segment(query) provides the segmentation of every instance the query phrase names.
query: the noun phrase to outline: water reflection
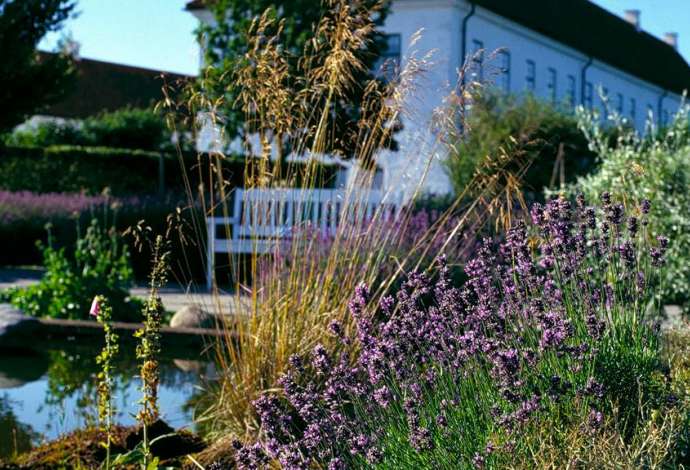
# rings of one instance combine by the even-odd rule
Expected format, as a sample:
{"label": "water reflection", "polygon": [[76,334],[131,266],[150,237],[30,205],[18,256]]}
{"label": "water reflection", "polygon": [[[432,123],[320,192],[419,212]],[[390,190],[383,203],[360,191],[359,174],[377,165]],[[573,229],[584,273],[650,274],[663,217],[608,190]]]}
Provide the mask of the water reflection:
{"label": "water reflection", "polygon": [[0,458],[5,457],[9,457],[23,452],[30,449],[33,442],[40,437],[29,425],[19,422],[13,411],[9,397],[5,394],[0,394]]}
{"label": "water reflection", "polygon": [[[96,373],[97,369],[95,358],[100,345],[72,344],[53,345],[41,351],[0,350],[0,438],[0,458],[6,457],[17,451],[24,451],[29,444],[51,439],[85,425],[95,424],[97,413]],[[196,402],[203,386],[212,374],[212,367],[198,357],[198,353],[186,351],[182,354],[175,353],[161,361],[161,378],[159,394],[161,416],[171,427],[194,429],[193,420],[194,408],[191,404]],[[115,363],[115,405],[117,409],[117,422],[121,424],[135,424],[134,416],[138,410],[139,386],[136,361],[133,355],[120,355]],[[121,351],[128,351],[129,346],[121,345]]]}

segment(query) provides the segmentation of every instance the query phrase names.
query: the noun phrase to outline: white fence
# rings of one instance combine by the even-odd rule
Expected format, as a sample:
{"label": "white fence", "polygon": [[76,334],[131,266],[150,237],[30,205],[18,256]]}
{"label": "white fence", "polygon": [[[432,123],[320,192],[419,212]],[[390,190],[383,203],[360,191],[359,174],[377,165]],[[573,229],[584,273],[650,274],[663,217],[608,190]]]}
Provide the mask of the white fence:
{"label": "white fence", "polygon": [[400,200],[378,191],[347,192],[343,190],[321,189],[236,189],[234,195],[233,211],[231,217],[207,217],[207,226],[207,286],[211,289],[215,268],[215,253],[270,253],[279,241],[290,237],[296,229],[310,227],[327,236],[335,234],[339,225],[344,221],[359,222],[370,220],[375,216],[385,220],[397,216],[401,206]]}

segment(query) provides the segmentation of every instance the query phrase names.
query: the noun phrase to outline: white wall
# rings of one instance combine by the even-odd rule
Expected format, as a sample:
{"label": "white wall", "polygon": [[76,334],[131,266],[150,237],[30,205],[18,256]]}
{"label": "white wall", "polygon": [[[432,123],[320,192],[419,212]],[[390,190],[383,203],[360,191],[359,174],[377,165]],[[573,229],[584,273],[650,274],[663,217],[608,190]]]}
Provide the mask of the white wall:
{"label": "white wall", "polygon": [[[444,151],[431,127],[433,113],[456,84],[458,71],[462,64],[462,21],[471,9],[467,0],[394,0],[383,29],[385,33],[401,35],[402,67],[410,56],[420,58],[433,51],[431,69],[417,80],[417,88],[406,102],[402,131],[395,135],[401,147],[398,152],[382,151],[377,157],[378,163],[384,169],[383,186],[391,191],[409,193],[416,188],[422,175],[426,174],[424,190],[442,195],[452,189],[442,164]],[[510,92],[517,93],[526,91],[527,61],[532,59],[536,66],[535,95],[550,100],[548,84],[549,68],[557,70],[556,102],[564,102],[568,94],[568,75],[575,78],[575,104],[582,105],[582,70],[591,59],[582,53],[477,6],[475,14],[468,20],[466,53],[471,54],[474,40],[482,41],[485,52],[485,78],[495,77],[501,64],[497,60],[489,62],[492,51],[506,49],[510,55]],[[586,81],[592,84],[592,106],[601,110],[605,109],[597,91],[606,88],[608,92],[610,112],[616,110],[618,93],[623,96],[623,117],[631,118],[631,98],[635,98],[636,106],[634,126],[643,132],[650,108],[655,122],[658,118],[659,103],[662,103],[662,115],[672,116],[680,105],[681,97],[670,92],[661,100],[664,90],[595,59],[586,70]],[[202,149],[212,143],[215,134],[208,131],[205,135],[208,141],[199,143]],[[410,40],[421,29],[422,38],[411,47]],[[210,15],[203,13],[196,14],[201,21],[211,21]]]}

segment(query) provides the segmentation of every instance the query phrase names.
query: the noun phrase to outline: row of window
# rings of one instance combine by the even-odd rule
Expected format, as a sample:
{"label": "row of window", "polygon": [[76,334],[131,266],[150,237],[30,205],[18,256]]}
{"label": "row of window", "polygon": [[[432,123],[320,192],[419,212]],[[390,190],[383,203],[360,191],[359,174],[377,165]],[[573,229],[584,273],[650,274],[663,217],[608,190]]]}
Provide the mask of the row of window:
{"label": "row of window", "polygon": [[[496,60],[499,67],[497,77],[495,77],[495,84],[506,93],[511,92],[511,55],[508,50],[504,49],[497,52]],[[387,43],[377,65],[387,62],[395,67],[400,66],[401,56],[401,34],[388,34],[386,38]],[[484,45],[481,40],[473,40],[471,53],[472,67],[470,71],[479,82],[484,82]],[[615,97],[610,97],[608,89],[604,86],[600,91],[602,98],[602,107],[616,111],[622,117],[626,110],[625,99],[622,93],[616,93]],[[548,99],[555,105],[559,100],[558,77],[557,68],[547,67],[546,86]],[[568,73],[565,77],[565,88],[564,92],[565,102],[572,107],[578,102],[578,93],[576,76]],[[536,92],[537,86],[537,68],[535,60],[527,59],[526,64],[525,89],[530,92]],[[590,110],[594,108],[594,85],[589,81],[584,84],[583,97],[583,105]],[[627,102],[627,115],[633,123],[637,121],[637,102],[634,97],[630,97]],[[663,110],[661,118],[662,124],[668,123],[668,111]],[[653,113],[652,105],[648,104],[647,113]]]}
{"label": "row of window", "polygon": [[[495,83],[500,89],[507,93],[511,92],[511,53],[507,50],[501,50],[497,52],[498,74]],[[484,48],[482,41],[474,40],[471,59],[473,63],[471,72],[478,81],[482,82],[484,78],[483,52]],[[547,67],[546,86],[548,99],[555,104],[559,101],[558,72],[554,67]],[[622,93],[617,93],[612,102],[609,96],[608,89],[605,87],[601,89],[602,103],[605,107],[615,106],[615,111],[623,117],[625,109],[625,100]],[[527,59],[526,64],[525,89],[530,92],[536,92],[537,86],[537,69],[535,60]],[[573,107],[577,102],[577,81],[575,75],[567,74],[565,78],[565,102]],[[594,105],[593,101],[594,95],[594,85],[590,82],[586,82],[584,88],[583,105],[587,108],[592,109]],[[637,104],[635,97],[630,97],[628,101],[628,116],[633,122],[636,120]],[[648,113],[654,109],[648,104]]]}

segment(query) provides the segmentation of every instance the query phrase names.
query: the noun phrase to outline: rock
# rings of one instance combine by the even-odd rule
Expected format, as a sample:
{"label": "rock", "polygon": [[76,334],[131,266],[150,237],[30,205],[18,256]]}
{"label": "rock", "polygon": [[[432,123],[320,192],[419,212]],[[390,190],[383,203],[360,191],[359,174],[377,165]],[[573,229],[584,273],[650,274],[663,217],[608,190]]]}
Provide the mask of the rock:
{"label": "rock", "polygon": [[193,304],[184,307],[175,313],[170,321],[170,326],[173,327],[200,328],[214,328],[216,324],[215,316],[205,311],[199,305]]}
{"label": "rock", "polygon": [[199,373],[204,370],[205,366],[204,362],[194,360],[174,359],[173,362],[175,366],[179,369],[184,372],[190,372]]}
{"label": "rock", "polygon": [[0,345],[22,337],[28,337],[37,331],[40,327],[40,322],[35,318],[26,315],[21,311],[8,304],[0,304]]}
{"label": "rock", "polygon": [[[151,446],[151,450],[152,454],[164,460],[182,456],[199,452],[205,449],[205,445],[202,439],[195,435],[187,431],[181,430],[176,431],[162,420],[159,419],[147,427],[147,438],[151,441],[155,441]],[[125,441],[127,449],[134,449],[143,439],[143,431],[141,427],[138,427],[125,437]]]}

